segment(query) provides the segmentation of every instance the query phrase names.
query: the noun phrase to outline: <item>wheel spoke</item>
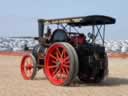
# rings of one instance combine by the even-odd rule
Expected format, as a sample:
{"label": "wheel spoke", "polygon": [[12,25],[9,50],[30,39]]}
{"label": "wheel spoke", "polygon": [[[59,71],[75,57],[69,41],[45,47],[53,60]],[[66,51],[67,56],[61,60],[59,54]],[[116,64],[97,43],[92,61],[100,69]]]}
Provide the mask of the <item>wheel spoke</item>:
{"label": "wheel spoke", "polygon": [[51,57],[56,60],[58,59],[52,54],[50,54],[50,58]]}
{"label": "wheel spoke", "polygon": [[61,77],[59,77],[63,80],[65,80],[67,78],[68,74],[62,66],[61,71]]}
{"label": "wheel spoke", "polygon": [[58,52],[55,53],[58,60],[59,57]]}
{"label": "wheel spoke", "polygon": [[25,65],[24,69],[25,73],[26,73],[28,69],[27,68]]}
{"label": "wheel spoke", "polygon": [[28,64],[26,63],[28,62],[24,62],[24,68],[26,69]]}
{"label": "wheel spoke", "polygon": [[62,77],[62,71],[60,67],[60,70],[58,72],[58,78],[61,79]]}
{"label": "wheel spoke", "polygon": [[30,63],[31,59],[30,57],[27,58],[28,64],[31,64],[31,61]]}
{"label": "wheel spoke", "polygon": [[56,79],[54,78],[58,79],[58,74],[60,73],[60,69],[58,69],[54,75],[53,78]]}
{"label": "wheel spoke", "polygon": [[68,66],[70,64],[69,57],[68,57],[64,58],[64,60],[63,65],[67,65]]}
{"label": "wheel spoke", "polygon": [[69,68],[69,65],[63,64],[63,67],[68,68]]}
{"label": "wheel spoke", "polygon": [[61,58],[61,53],[59,49],[60,48],[56,48],[56,52],[59,58],[60,56]]}
{"label": "wheel spoke", "polygon": [[30,75],[29,69],[27,69],[26,72],[27,77],[31,76]]}
{"label": "wheel spoke", "polygon": [[28,65],[29,64],[25,65],[25,69],[28,70]]}
{"label": "wheel spoke", "polygon": [[65,74],[65,71],[63,67],[61,67],[62,73],[63,74]]}
{"label": "wheel spoke", "polygon": [[29,63],[28,58],[26,61],[26,65],[30,64]]}
{"label": "wheel spoke", "polygon": [[29,71],[31,71],[32,74],[33,72],[33,68]]}
{"label": "wheel spoke", "polygon": [[66,75],[67,74],[69,74],[69,72],[68,68],[65,68]]}
{"label": "wheel spoke", "polygon": [[31,62],[28,64],[33,64],[32,58],[31,57],[29,62]]}
{"label": "wheel spoke", "polygon": [[61,58],[65,58],[66,54],[66,50],[64,48],[62,51]]}
{"label": "wheel spoke", "polygon": [[25,65],[26,69],[30,63],[29,64],[28,58],[26,58]]}
{"label": "wheel spoke", "polygon": [[28,76],[30,76],[31,72],[29,68],[28,72]]}
{"label": "wheel spoke", "polygon": [[68,56],[64,58],[64,62],[69,61],[69,56]]}
{"label": "wheel spoke", "polygon": [[28,57],[27,61],[28,59],[28,64],[32,64],[31,57]]}
{"label": "wheel spoke", "polygon": [[62,67],[61,69],[64,76],[67,75],[67,74],[64,68]]}
{"label": "wheel spoke", "polygon": [[57,74],[58,70],[59,70],[59,66],[57,67],[56,68],[53,73],[53,75]]}
{"label": "wheel spoke", "polygon": [[57,65],[52,65],[47,67],[50,69],[52,69],[58,67]]}
{"label": "wheel spoke", "polygon": [[56,64],[57,61],[54,60],[50,61],[54,64]]}
{"label": "wheel spoke", "polygon": [[63,65],[69,65],[71,63],[69,61],[65,61],[64,63],[63,61]]}

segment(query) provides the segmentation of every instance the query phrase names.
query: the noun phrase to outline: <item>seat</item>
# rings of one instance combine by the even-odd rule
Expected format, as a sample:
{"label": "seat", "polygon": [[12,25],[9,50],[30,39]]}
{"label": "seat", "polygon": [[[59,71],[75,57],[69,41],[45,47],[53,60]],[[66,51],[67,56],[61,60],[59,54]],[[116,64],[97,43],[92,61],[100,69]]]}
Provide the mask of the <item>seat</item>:
{"label": "seat", "polygon": [[67,42],[69,38],[68,37],[66,31],[65,31],[62,29],[56,29],[53,33],[53,34],[50,41],[53,42]]}

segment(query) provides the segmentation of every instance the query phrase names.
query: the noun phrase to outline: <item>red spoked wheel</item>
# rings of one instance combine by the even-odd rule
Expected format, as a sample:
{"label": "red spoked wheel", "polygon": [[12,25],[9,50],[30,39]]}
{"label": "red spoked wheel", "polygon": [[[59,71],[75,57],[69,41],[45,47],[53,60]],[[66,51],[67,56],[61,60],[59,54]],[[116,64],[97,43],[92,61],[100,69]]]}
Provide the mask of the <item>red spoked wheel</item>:
{"label": "red spoked wheel", "polygon": [[30,80],[34,79],[34,78],[36,74],[36,70],[37,72],[36,67],[36,61],[33,55],[31,54],[26,54],[28,55],[24,55],[21,62],[21,73],[24,79],[26,80]]}
{"label": "red spoked wheel", "polygon": [[[73,47],[70,44],[66,43],[55,43],[48,49],[45,59],[44,71],[48,79],[52,84],[56,85],[60,85],[62,86],[70,84],[71,82],[74,78],[75,77],[74,74],[74,72],[76,76],[75,70],[76,71],[77,71],[76,64],[77,64],[79,63],[75,62],[75,59],[74,54],[77,51],[74,50],[71,50],[73,49],[69,47]],[[73,53],[73,51],[75,52]]]}

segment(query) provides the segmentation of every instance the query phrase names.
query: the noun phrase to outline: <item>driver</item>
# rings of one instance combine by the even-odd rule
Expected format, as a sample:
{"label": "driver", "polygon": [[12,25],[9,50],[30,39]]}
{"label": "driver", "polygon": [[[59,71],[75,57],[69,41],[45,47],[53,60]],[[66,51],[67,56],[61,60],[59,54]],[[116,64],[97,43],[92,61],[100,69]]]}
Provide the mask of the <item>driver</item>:
{"label": "driver", "polygon": [[51,34],[51,30],[48,26],[47,31],[44,36],[46,36],[44,38],[40,38],[39,41],[41,45],[48,47],[50,45],[49,42],[50,44]]}
{"label": "driver", "polygon": [[44,38],[45,38],[47,42],[49,42],[51,38],[51,30],[48,26],[47,32],[48,33],[46,33]]}
{"label": "driver", "polygon": [[78,44],[85,44],[86,42],[86,36],[83,34],[79,34],[78,39]]}

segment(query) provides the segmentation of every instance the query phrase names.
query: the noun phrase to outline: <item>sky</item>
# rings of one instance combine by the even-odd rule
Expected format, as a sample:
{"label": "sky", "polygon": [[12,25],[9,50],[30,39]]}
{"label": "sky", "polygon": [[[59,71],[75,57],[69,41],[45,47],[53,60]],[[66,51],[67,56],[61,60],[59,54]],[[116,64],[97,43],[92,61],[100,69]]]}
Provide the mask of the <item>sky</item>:
{"label": "sky", "polygon": [[128,0],[0,0],[0,37],[22,36],[38,36],[38,27],[37,20],[40,18],[46,18],[44,19],[51,18],[56,18],[69,17],[78,16],[97,15],[105,15],[114,17],[116,20],[117,21],[115,25],[111,25],[106,28],[106,39],[113,40],[128,40],[128,23]]}

